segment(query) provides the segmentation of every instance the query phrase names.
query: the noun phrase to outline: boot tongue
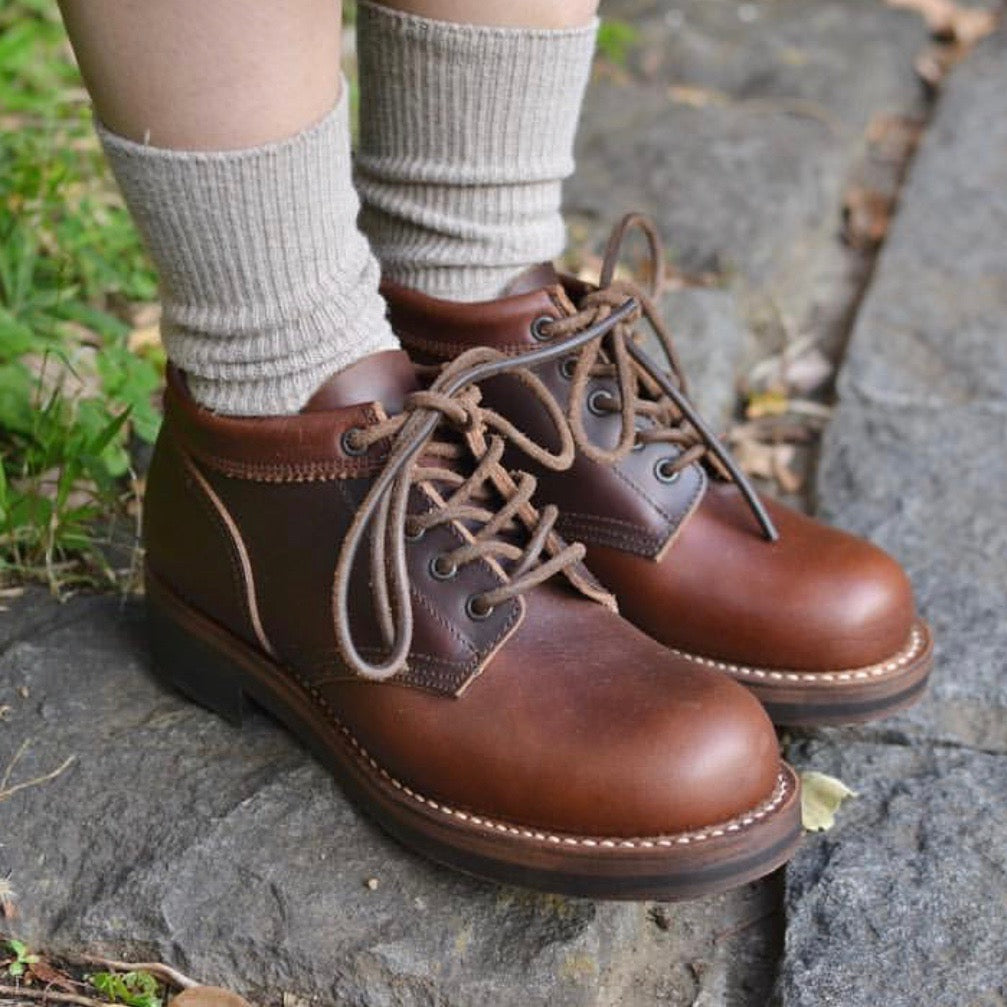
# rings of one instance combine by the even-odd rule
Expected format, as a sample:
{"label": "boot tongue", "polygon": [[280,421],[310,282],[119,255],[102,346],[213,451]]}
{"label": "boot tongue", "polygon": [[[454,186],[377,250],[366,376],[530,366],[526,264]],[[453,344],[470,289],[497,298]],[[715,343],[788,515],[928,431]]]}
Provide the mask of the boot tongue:
{"label": "boot tongue", "polygon": [[388,415],[401,412],[406,396],[420,388],[414,367],[407,353],[401,350],[388,350],[369,355],[331,376],[316,391],[302,409],[304,413],[331,411],[362,403],[380,402]]}
{"label": "boot tongue", "polygon": [[501,297],[512,296],[534,292],[545,287],[556,285],[560,283],[560,276],[551,262],[544,262],[530,267],[511,280],[501,291]]}

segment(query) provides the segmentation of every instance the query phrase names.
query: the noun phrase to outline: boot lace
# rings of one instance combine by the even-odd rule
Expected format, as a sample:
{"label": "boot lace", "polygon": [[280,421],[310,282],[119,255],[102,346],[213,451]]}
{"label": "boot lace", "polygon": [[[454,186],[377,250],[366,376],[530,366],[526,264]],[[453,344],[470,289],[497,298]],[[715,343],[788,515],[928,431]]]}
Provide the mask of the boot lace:
{"label": "boot lace", "polygon": [[[348,448],[359,453],[383,438],[392,440],[387,461],[356,513],[343,544],[334,577],[333,595],[336,632],[341,651],[352,671],[365,678],[384,681],[404,669],[411,646],[414,623],[406,557],[407,543],[434,527],[454,523],[467,539],[462,545],[434,559],[440,576],[448,578],[460,567],[480,559],[497,559],[506,575],[505,583],[469,599],[468,612],[475,619],[487,618],[496,606],[521,594],[580,561],[586,552],[580,543],[566,544],[553,530],[558,510],[551,504],[539,511],[530,503],[537,483],[531,474],[507,471],[500,463],[508,440],[544,467],[560,471],[572,465],[575,449],[572,435],[556,401],[529,368],[569,352],[572,346],[585,345],[620,323],[637,307],[627,300],[561,346],[549,346],[517,359],[484,347],[468,351],[443,369],[428,389],[410,394],[401,413],[345,435]],[[500,414],[482,405],[478,383],[503,372],[515,375],[548,410],[562,443],[555,454],[530,439]],[[388,655],[375,663],[366,659],[356,645],[350,623],[349,591],[351,576],[366,538],[370,542],[371,601]],[[422,483],[432,507],[419,513],[408,513],[410,490]],[[468,475],[462,471],[472,459],[476,463]]]}
{"label": "boot lace", "polygon": [[[725,446],[698,413],[689,398],[682,364],[656,303],[662,291],[664,259],[662,243],[653,222],[639,213],[625,215],[613,230],[606,247],[598,288],[582,296],[573,315],[546,323],[543,333],[551,337],[567,337],[611,319],[617,308],[632,300],[634,308],[581,348],[573,368],[567,420],[578,450],[599,464],[612,465],[639,445],[658,442],[676,445],[681,452],[663,468],[667,479],[695,462],[703,462],[718,476],[737,485],[768,541],[777,541],[778,533],[758,495]],[[591,441],[584,426],[584,408],[591,379],[613,378],[618,386],[617,396],[594,393],[589,401],[593,410],[620,414],[620,437],[615,447],[608,450]],[[649,290],[631,280],[614,278],[626,236],[635,227],[648,239]],[[667,359],[667,369],[660,366],[642,347],[636,324],[643,319],[650,325]]]}

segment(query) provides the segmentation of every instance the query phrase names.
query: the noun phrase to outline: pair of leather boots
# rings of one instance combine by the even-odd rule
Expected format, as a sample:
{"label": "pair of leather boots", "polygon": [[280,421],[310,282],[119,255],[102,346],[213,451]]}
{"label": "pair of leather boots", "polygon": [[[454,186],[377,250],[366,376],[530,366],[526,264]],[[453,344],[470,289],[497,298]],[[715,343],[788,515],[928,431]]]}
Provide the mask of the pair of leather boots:
{"label": "pair of leather boots", "polygon": [[[690,403],[676,358],[649,292],[612,275],[629,217],[615,230],[598,287],[535,267],[494,302],[456,305],[393,286],[383,290],[405,351],[375,353],[329,378],[299,415],[264,418],[220,417],[194,404],[179,372],[169,372],[164,423],[149,473],[145,519],[147,595],[155,665],[164,679],[235,722],[251,699],[283,722],[330,767],[349,796],[406,845],[472,874],[556,892],[596,897],[674,899],[722,890],[767,873],[790,857],[801,835],[797,777],[781,759],[773,724],[841,723],[881,716],[918,698],[930,668],[931,642],[902,569],[881,550],[758,496]],[[635,330],[642,317],[653,323],[669,364],[654,364]]]}

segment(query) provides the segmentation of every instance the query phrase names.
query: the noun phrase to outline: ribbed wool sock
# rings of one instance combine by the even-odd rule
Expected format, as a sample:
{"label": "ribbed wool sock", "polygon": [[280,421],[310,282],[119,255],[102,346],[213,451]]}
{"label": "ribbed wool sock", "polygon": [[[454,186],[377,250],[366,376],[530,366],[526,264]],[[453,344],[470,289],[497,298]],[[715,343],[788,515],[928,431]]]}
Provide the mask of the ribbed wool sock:
{"label": "ribbed wool sock", "polygon": [[356,223],[360,203],[353,188],[347,108],[348,87],[344,83],[340,102],[324,120],[286,140],[250,149],[216,152],[179,152],[137,144],[98,127],[104,148],[129,208],[159,272],[163,307],[162,337],[169,358],[187,373],[190,390],[199,403],[218,412],[237,415],[264,415],[296,412],[328,376],[369,353],[398,346],[385,318],[385,306],[378,293],[379,267]]}
{"label": "ribbed wool sock", "polygon": [[359,221],[390,280],[437,297],[466,301],[494,298],[511,279],[527,267],[560,254],[566,240],[560,209],[562,180],[573,172],[573,141],[593,53],[596,25],[559,30],[471,26],[437,21],[360,2],[357,23],[361,94],[361,127],[355,179],[365,206]]}

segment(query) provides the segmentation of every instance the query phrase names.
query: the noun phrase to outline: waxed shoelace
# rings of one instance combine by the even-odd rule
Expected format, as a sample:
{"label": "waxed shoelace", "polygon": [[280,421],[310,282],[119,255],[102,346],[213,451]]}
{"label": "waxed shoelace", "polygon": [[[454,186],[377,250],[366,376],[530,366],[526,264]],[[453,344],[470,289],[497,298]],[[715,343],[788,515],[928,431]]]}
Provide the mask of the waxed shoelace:
{"label": "waxed shoelace", "polygon": [[[574,459],[574,440],[556,402],[531,368],[592,342],[638,310],[635,300],[629,299],[562,344],[548,346],[516,359],[484,347],[467,351],[442,370],[429,389],[408,396],[402,413],[353,432],[350,446],[359,451],[386,437],[392,440],[387,460],[356,513],[344,541],[334,576],[333,601],[336,632],[341,653],[353,672],[372,680],[386,680],[406,667],[414,626],[406,557],[407,543],[434,526],[453,523],[468,530],[467,543],[437,558],[442,576],[451,577],[457,568],[476,559],[494,557],[511,562],[504,584],[470,599],[472,618],[486,618],[496,606],[534,587],[583,558],[584,546],[564,543],[552,530],[558,513],[552,504],[538,511],[530,503],[536,482],[526,473],[512,475],[499,463],[508,439],[546,468],[567,469]],[[562,443],[555,455],[523,434],[505,418],[480,404],[479,382],[504,373],[515,375],[542,403],[552,418]],[[357,647],[350,623],[349,586],[364,540],[370,539],[371,600],[388,655],[376,663],[367,660]],[[419,483],[430,487],[432,508],[416,515],[407,513],[410,489]],[[468,477],[449,466],[468,451],[476,466]],[[521,545],[499,534],[516,523],[524,529]],[[440,427],[456,436],[436,436]],[[504,503],[494,508],[494,495]]]}
{"label": "waxed shoelace", "polygon": [[[738,486],[768,541],[777,541],[779,534],[755,490],[719,438],[702,419],[688,397],[684,372],[670,333],[655,302],[661,291],[664,262],[662,244],[653,223],[645,215],[628,213],[613,230],[606,247],[598,288],[585,295],[578,304],[576,313],[543,325],[544,334],[554,338],[567,337],[611,319],[614,311],[631,299],[637,307],[580,349],[573,369],[567,419],[578,450],[600,464],[611,465],[627,455],[638,444],[660,442],[676,445],[681,451],[667,466],[668,477],[696,462],[706,460],[719,475]],[[620,414],[621,428],[618,442],[612,450],[603,448],[590,440],[584,425],[584,409],[591,379],[615,378],[619,394],[594,397],[592,408]],[[649,292],[630,280],[614,278],[625,237],[634,227],[643,232],[648,242],[651,288]],[[668,361],[668,369],[663,368],[642,349],[635,326],[642,318],[651,326]]]}

